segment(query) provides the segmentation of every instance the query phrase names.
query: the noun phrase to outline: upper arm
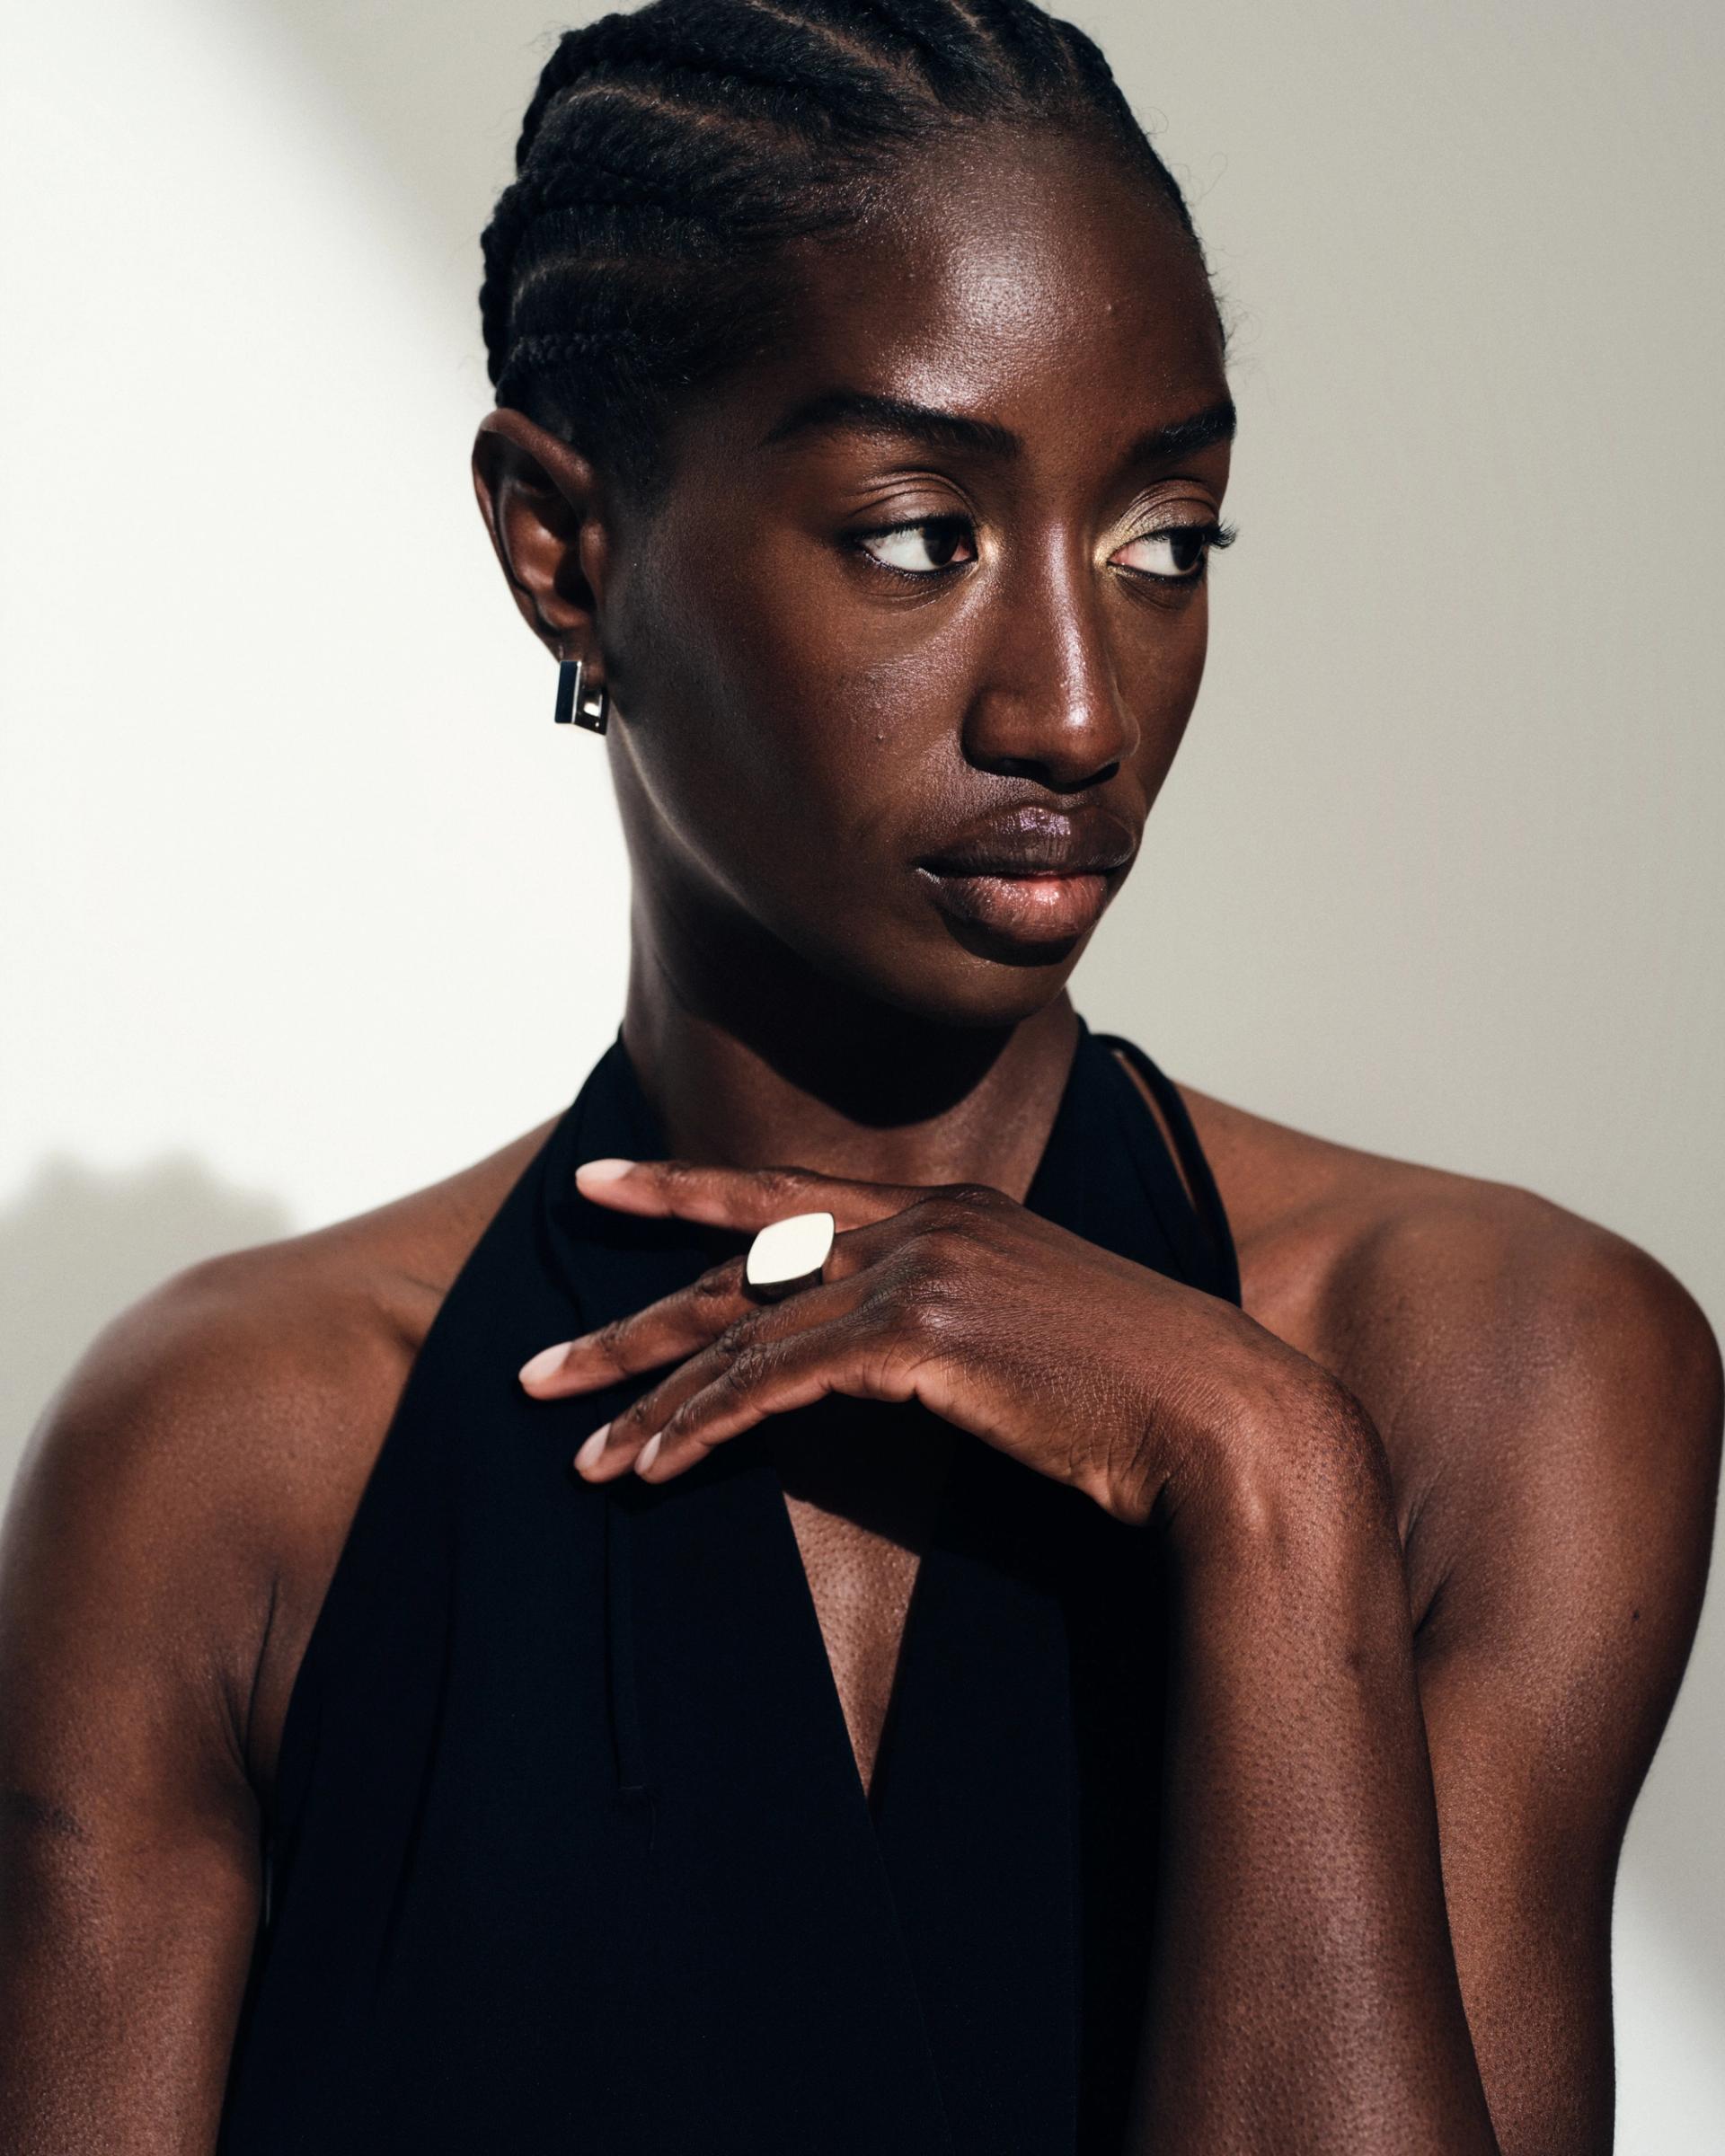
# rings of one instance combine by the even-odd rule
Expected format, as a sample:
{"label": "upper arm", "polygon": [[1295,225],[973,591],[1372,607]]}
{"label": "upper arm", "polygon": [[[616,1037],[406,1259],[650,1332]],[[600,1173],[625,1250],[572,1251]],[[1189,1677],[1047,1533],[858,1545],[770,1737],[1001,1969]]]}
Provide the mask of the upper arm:
{"label": "upper arm", "polygon": [[243,1757],[248,1681],[267,1622],[271,1577],[259,1519],[236,1471],[237,1360],[200,1268],[133,1307],[88,1352],[32,1438],[0,1535],[0,2145],[26,2156],[117,2150],[187,2152],[213,2147],[228,2056],[255,1933],[260,1895],[259,1822]]}
{"label": "upper arm", "polygon": [[1629,1815],[1675,1699],[1697,1623],[1708,1566],[1720,1460],[1721,1385],[1718,1347],[1700,1309],[1665,1268],[1623,1240],[1535,1202],[1445,1251],[1416,1381],[1402,1396],[1391,1437],[1418,1467],[1409,1565],[1432,1589],[1415,1642],[1453,1942],[1477,2054],[1505,2156],[1553,2156],[1610,2147],[1613,2099],[1609,1928],[1614,1869]]}

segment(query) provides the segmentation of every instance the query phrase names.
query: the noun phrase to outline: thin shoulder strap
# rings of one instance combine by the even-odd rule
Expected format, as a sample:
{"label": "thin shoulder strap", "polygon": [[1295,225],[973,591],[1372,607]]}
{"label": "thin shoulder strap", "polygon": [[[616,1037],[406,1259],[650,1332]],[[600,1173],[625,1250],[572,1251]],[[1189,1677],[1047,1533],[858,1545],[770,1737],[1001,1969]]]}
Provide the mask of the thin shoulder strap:
{"label": "thin shoulder strap", "polygon": [[1180,1091],[1142,1048],[1125,1037],[1110,1034],[1099,1036],[1105,1047],[1122,1050],[1146,1083],[1163,1114],[1193,1197],[1198,1222],[1215,1255],[1220,1281],[1219,1293],[1237,1304],[1241,1300],[1241,1284],[1237,1251],[1217,1187]]}

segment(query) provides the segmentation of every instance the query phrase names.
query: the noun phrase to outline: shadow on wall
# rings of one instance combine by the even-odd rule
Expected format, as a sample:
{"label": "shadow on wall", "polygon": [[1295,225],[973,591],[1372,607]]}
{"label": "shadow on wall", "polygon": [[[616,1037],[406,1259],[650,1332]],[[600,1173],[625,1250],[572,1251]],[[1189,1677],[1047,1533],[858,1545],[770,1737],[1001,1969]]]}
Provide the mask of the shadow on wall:
{"label": "shadow on wall", "polygon": [[285,1205],[270,1196],[226,1186],[192,1155],[174,1154],[127,1173],[97,1172],[62,1154],[43,1162],[13,1205],[0,1214],[0,1504],[9,1489],[30,1432],[85,1348],[110,1319],[170,1275],[217,1252],[279,1237],[295,1226]]}

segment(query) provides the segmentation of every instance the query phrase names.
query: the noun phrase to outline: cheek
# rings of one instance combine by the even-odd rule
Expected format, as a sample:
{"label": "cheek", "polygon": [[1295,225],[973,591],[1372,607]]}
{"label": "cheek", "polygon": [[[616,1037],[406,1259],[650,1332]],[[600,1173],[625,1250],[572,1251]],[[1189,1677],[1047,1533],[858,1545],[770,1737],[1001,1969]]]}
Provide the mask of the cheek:
{"label": "cheek", "polygon": [[898,836],[914,808],[919,762],[915,745],[893,741],[894,713],[902,713],[904,688],[890,668],[846,650],[839,623],[824,623],[818,608],[787,606],[757,589],[739,590],[734,576],[696,590],[691,578],[679,583],[676,604],[646,626],[628,711],[628,752],[662,825],[734,898],[769,918],[829,912],[836,898],[849,896],[854,913],[878,904],[871,871],[902,850]]}
{"label": "cheek", "polygon": [[818,877],[836,872],[822,847],[843,844],[847,859],[892,846],[939,765],[942,714],[932,692],[941,670],[907,635],[884,635],[878,618],[859,623],[839,593],[811,588],[805,559],[776,561],[770,538],[755,533],[721,560],[699,552],[664,558],[632,605],[631,641],[648,657],[633,672],[637,698],[630,704],[632,750],[656,797],[682,828],[704,834],[709,847],[729,857],[774,838],[783,858],[771,873],[784,879],[802,862]]}

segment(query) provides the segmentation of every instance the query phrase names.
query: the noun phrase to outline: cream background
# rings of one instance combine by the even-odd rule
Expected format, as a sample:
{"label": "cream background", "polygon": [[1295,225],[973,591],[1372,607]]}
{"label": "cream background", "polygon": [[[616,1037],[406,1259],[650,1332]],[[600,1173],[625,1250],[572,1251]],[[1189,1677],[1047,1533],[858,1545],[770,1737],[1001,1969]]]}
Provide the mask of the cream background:
{"label": "cream background", "polygon": [[[552,672],[509,607],[470,498],[466,450],[488,397],[476,326],[477,241],[553,22],[542,1],[89,0],[9,14],[4,84],[4,795],[0,849],[4,934],[0,1481],[58,1377],[111,1311],[190,1258],[349,1212],[449,1171],[562,1105],[616,1026],[624,970],[624,865],[596,742],[550,726]],[[1190,189],[1236,326],[1238,547],[1217,564],[1211,676],[1138,872],[1077,977],[1081,1009],[1141,1040],[1176,1075],[1297,1126],[1534,1188],[1644,1242],[1725,1322],[1720,1207],[1721,576],[1720,15],[1690,0],[1158,7],[1101,0],[1079,10]],[[1725,2147],[1725,1867],[1713,1801],[1725,1770],[1725,1626],[1716,1601],[1628,1842],[1616,1920],[1622,2150],[1678,2156]]]}

